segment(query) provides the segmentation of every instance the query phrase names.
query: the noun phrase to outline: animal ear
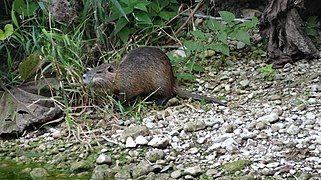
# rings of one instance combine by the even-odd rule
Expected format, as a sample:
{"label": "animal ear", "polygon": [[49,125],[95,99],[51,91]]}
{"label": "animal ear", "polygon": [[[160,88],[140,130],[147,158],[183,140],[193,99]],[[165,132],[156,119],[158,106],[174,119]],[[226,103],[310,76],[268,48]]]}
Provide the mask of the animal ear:
{"label": "animal ear", "polygon": [[108,64],[107,71],[113,73],[114,71],[114,67],[111,63],[109,66]]}

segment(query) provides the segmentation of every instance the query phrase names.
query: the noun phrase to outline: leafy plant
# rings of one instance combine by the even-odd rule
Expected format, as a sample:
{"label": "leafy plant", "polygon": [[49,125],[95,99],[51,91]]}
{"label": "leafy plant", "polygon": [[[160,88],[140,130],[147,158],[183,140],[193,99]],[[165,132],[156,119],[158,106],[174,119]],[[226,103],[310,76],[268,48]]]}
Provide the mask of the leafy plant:
{"label": "leafy plant", "polygon": [[11,36],[14,30],[13,31],[13,26],[10,24],[6,24],[4,28],[4,31],[0,29],[0,40],[2,41],[6,39],[10,36]]}
{"label": "leafy plant", "polygon": [[114,36],[118,35],[123,42],[126,43],[131,35],[132,35],[136,32],[151,32],[154,26],[165,26],[166,22],[173,18],[177,13],[178,9],[178,5],[177,1],[173,0],[158,1],[156,0],[135,0],[131,1],[125,0],[112,0],[111,15],[107,19],[108,22],[116,22],[115,28],[111,35]]}
{"label": "leafy plant", "polygon": [[270,81],[275,77],[276,73],[274,69],[272,68],[273,66],[273,64],[267,64],[269,65],[262,66],[259,70],[261,74],[261,77],[269,81]]}
{"label": "leafy plant", "polygon": [[309,37],[313,40],[315,40],[318,34],[318,30],[317,19],[316,21],[317,17],[318,16],[312,16],[307,19],[306,31]]}
{"label": "leafy plant", "polygon": [[[195,80],[196,78],[192,72],[203,72],[204,70],[202,63],[204,59],[205,53],[212,51],[216,52],[221,54],[221,59],[225,59],[225,57],[230,56],[230,48],[228,43],[228,39],[234,39],[242,42],[250,46],[250,36],[247,30],[255,28],[259,20],[255,16],[251,21],[239,22],[235,21],[235,16],[233,13],[225,11],[219,11],[222,21],[211,19],[205,22],[205,26],[194,31],[191,31],[190,34],[192,38],[183,42],[187,58],[180,58],[170,57],[172,62],[175,66],[179,67],[178,64],[184,63],[184,67],[188,68],[173,69],[177,71],[177,75],[178,79],[189,80]],[[202,55],[201,63],[197,61],[197,56],[201,53]]]}

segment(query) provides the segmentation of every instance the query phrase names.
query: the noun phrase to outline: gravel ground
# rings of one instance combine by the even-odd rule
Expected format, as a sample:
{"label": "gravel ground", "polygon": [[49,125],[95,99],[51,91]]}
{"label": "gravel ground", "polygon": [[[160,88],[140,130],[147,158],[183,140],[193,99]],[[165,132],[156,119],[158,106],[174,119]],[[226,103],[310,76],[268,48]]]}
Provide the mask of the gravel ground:
{"label": "gravel ground", "polygon": [[[170,99],[171,106],[158,110],[149,110],[139,125],[135,119],[112,121],[113,117],[106,117],[90,130],[67,138],[68,131],[63,126],[52,128],[46,133],[40,136],[29,135],[14,141],[1,141],[0,158],[22,162],[30,161],[50,164],[44,168],[49,171],[52,167],[68,170],[66,177],[89,177],[93,179],[104,179],[101,177],[113,177],[117,179],[241,179],[321,179],[321,159],[320,155],[321,147],[321,60],[308,61],[302,60],[293,64],[288,64],[282,69],[276,71],[276,75],[272,81],[268,81],[262,78],[258,69],[264,65],[261,61],[237,61],[233,66],[221,71],[217,74],[209,73],[202,75],[195,86],[194,92],[210,95],[227,97],[228,107],[219,106],[215,104],[205,104],[197,101]],[[17,146],[20,150],[42,152],[46,153],[41,157],[29,157],[17,153]],[[40,175],[30,169],[34,177],[41,176],[43,169],[40,168]]]}

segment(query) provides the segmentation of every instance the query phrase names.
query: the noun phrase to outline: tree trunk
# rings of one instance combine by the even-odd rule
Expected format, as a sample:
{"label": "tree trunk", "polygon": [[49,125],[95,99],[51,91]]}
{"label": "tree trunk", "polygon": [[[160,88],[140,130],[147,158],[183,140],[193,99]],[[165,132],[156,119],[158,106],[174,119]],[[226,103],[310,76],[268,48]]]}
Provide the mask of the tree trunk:
{"label": "tree trunk", "polygon": [[[267,37],[268,42],[267,42],[268,64],[272,63],[275,68],[283,67],[284,64],[292,62],[300,58],[316,58],[320,57],[319,52],[311,40],[308,36],[305,30],[305,24],[302,18],[306,18],[312,15],[308,12],[319,12],[318,16],[320,17],[320,12],[314,10],[321,8],[321,3],[318,3],[315,7],[308,6],[304,7],[304,3],[308,4],[310,0],[270,0],[264,11],[259,25],[260,31],[263,36]],[[313,10],[305,9],[306,8],[313,8]]]}

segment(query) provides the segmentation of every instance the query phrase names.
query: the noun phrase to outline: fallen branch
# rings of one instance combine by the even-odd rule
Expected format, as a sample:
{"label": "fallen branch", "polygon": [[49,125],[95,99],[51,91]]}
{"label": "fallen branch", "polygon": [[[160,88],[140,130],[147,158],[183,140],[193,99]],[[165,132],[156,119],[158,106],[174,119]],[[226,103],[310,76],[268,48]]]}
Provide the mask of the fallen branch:
{"label": "fallen branch", "polygon": [[[204,19],[210,19],[222,21],[222,18],[220,17],[216,17],[205,15],[198,14],[194,14],[193,17]],[[249,21],[252,19],[247,19],[243,18],[245,19],[239,18],[235,18],[234,21],[244,22]],[[180,15],[184,16],[188,16],[189,17],[192,15],[189,13],[183,13]]]}

